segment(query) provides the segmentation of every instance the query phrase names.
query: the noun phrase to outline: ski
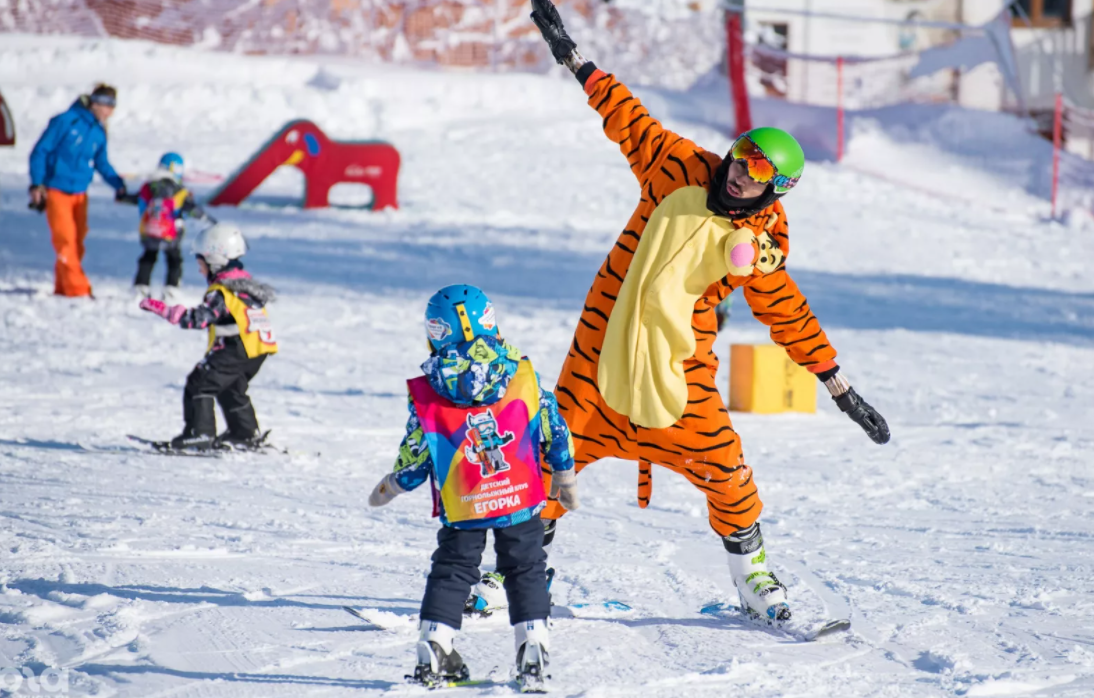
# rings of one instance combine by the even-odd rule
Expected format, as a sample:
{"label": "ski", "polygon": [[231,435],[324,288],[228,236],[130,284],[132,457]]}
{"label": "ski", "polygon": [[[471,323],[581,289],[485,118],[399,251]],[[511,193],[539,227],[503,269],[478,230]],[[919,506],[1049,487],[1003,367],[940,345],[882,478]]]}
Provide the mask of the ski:
{"label": "ski", "polygon": [[158,453],[165,455],[192,457],[218,457],[228,450],[225,446],[215,445],[210,448],[205,450],[189,449],[177,449],[172,447],[170,441],[154,440],[134,435],[127,435],[128,439],[139,444],[145,445],[150,447]]}
{"label": "ski", "polygon": [[598,602],[585,602],[565,605],[564,607],[580,609],[593,608],[603,608],[610,611],[627,612],[633,610],[631,606],[621,601],[615,600],[606,600]]}
{"label": "ski", "polygon": [[201,450],[197,449],[180,449],[172,447],[171,441],[155,440],[130,434],[126,437],[132,441],[150,447],[160,454],[176,456],[205,457],[217,457],[230,453],[275,453],[287,455],[289,451],[277,447],[267,442],[271,430],[266,430],[250,445],[235,444],[217,439],[210,448]]}
{"label": "ski", "polygon": [[446,677],[433,674],[424,675],[420,674],[420,668],[415,670],[415,675],[404,675],[404,680],[410,684],[424,687],[430,690],[436,690],[457,688],[493,686],[506,686],[512,683],[508,681],[500,681],[496,677],[500,670],[496,667],[484,679],[471,679],[469,673],[465,665],[459,677]]}
{"label": "ski", "polygon": [[384,627],[378,625],[354,608],[349,606],[342,606],[342,609],[356,618],[362,621],[368,625],[367,629],[372,630],[380,630]]}
{"label": "ski", "polygon": [[702,607],[698,613],[708,616],[730,618],[743,618],[762,628],[779,632],[793,637],[804,642],[813,642],[823,637],[850,630],[851,624],[849,619],[836,618],[823,620],[815,623],[802,623],[793,619],[786,621],[773,621],[747,611],[738,606],[723,602],[718,602]]}

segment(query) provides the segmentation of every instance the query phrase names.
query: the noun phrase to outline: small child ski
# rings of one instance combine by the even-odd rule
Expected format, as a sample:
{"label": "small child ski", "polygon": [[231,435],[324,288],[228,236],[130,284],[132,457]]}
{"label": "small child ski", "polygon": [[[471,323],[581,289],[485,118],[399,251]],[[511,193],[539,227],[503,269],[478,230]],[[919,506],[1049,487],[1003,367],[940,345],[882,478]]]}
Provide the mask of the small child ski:
{"label": "small child ski", "polygon": [[162,156],[155,172],[136,194],[122,196],[118,201],[137,204],[140,218],[139,230],[143,253],[138,260],[138,268],[133,286],[143,298],[151,297],[150,284],[151,276],[159,254],[162,250],[167,266],[167,273],[163,296],[165,302],[171,303],[176,301],[182,274],[181,242],[185,232],[185,218],[216,223],[196,202],[192,194],[182,183],[184,160],[178,153],[170,152]]}
{"label": "small child ski", "polygon": [[464,602],[477,578],[488,529],[493,529],[498,572],[502,574],[509,601],[509,618],[516,637],[518,682],[523,692],[544,692],[549,649],[547,619],[549,613],[543,524],[539,515],[546,502],[541,471],[544,464],[551,469],[551,495],[570,511],[579,507],[573,467],[573,444],[552,392],[543,390],[530,361],[500,337],[494,307],[480,288],[458,284],[441,289],[429,301],[424,320],[432,354],[421,367],[425,375],[408,381],[410,415],[394,471],[385,476],[370,495],[369,506],[385,506],[395,497],[431,480],[435,513],[443,523],[421,607],[417,663],[412,679],[433,688],[468,681],[469,672],[452,643],[462,623]]}
{"label": "small child ski", "polygon": [[[278,348],[265,306],[276,297],[270,286],[257,282],[244,269],[240,260],[247,248],[243,235],[236,226],[220,223],[204,231],[194,246],[199,269],[210,282],[203,303],[191,309],[149,298],[142,300],[139,307],[156,314],[184,329],[209,329],[208,351],[188,377],[184,393],[184,432],[170,441],[171,448],[178,450],[205,450],[225,446],[251,448],[259,446],[263,439],[247,389],[268,356],[277,352]],[[226,432],[217,437],[214,400],[220,403],[228,428]]]}

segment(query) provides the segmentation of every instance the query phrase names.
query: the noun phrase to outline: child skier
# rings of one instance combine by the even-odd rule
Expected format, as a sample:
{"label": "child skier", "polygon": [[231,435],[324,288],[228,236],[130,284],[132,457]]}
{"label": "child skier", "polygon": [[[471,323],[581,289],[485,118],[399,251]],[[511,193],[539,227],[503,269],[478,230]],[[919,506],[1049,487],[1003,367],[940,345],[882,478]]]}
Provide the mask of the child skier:
{"label": "child skier", "polygon": [[141,242],[144,252],[138,260],[138,268],[133,286],[143,298],[150,297],[150,280],[159,252],[163,251],[167,266],[167,273],[163,299],[168,303],[176,301],[182,270],[181,242],[185,231],[184,217],[216,223],[196,202],[192,194],[182,184],[184,161],[178,153],[170,152],[162,156],[150,180],[143,185],[137,194],[120,197],[120,201],[137,204],[140,218],[139,229]]}
{"label": "child skier", "polygon": [[384,506],[395,497],[430,480],[442,525],[421,608],[415,681],[434,687],[468,679],[469,673],[453,644],[471,586],[476,583],[487,529],[493,529],[497,563],[509,600],[509,618],[516,635],[518,681],[523,692],[543,692],[549,649],[547,623],[549,600],[545,575],[544,528],[539,515],[546,502],[541,472],[551,471],[551,498],[570,511],[579,506],[573,469],[573,444],[552,392],[543,390],[529,360],[499,336],[494,307],[480,288],[456,284],[439,290],[430,300],[424,317],[432,354],[421,367],[425,375],[408,381],[410,416],[395,467],[374,489],[368,501],[371,506]]}
{"label": "child skier", "polygon": [[[190,309],[180,305],[169,306],[162,301],[145,298],[139,307],[160,316],[184,329],[209,329],[208,351],[188,377],[184,393],[184,432],[170,441],[171,449],[205,450],[221,447],[258,448],[263,440],[252,404],[247,394],[248,386],[268,356],[278,350],[265,305],[276,297],[271,287],[256,281],[245,271],[240,258],[248,248],[241,232],[236,226],[220,223],[204,231],[194,246],[200,272],[208,279],[209,285],[202,304]],[[220,403],[228,428],[224,434],[217,436],[214,400]]]}

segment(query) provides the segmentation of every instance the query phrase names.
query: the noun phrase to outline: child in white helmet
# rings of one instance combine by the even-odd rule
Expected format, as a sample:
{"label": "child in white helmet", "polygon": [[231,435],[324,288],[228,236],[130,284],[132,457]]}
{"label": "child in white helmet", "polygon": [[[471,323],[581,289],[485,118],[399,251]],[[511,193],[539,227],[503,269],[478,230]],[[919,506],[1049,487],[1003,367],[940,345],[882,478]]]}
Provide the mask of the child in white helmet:
{"label": "child in white helmet", "polygon": [[177,300],[182,273],[182,239],[185,233],[185,217],[213,224],[217,222],[205,212],[182,182],[184,166],[183,158],[178,153],[168,152],[161,157],[156,170],[136,194],[117,197],[120,202],[137,204],[140,218],[139,230],[143,253],[138,260],[138,267],[133,286],[142,298],[150,297],[151,274],[161,251],[168,267],[163,295],[164,302],[171,303]]}
{"label": "child in white helmet", "polygon": [[[241,232],[236,226],[220,223],[204,231],[194,245],[199,270],[210,282],[203,303],[191,309],[148,298],[141,301],[140,307],[160,316],[184,329],[208,329],[209,340],[206,354],[187,378],[184,394],[184,432],[170,441],[173,449],[203,450],[220,447],[258,447],[262,440],[253,406],[247,394],[249,383],[260,369],[268,355],[276,353],[278,348],[265,306],[275,298],[272,288],[253,279],[240,260],[248,248]],[[216,436],[215,402],[219,402],[228,426],[226,433]]]}
{"label": "child in white helmet", "polygon": [[544,527],[539,515],[547,500],[541,474],[551,474],[550,495],[567,509],[578,509],[572,440],[552,392],[543,390],[529,360],[499,336],[494,307],[482,291],[474,286],[457,285],[438,290],[427,306],[425,322],[432,353],[422,367],[425,375],[408,381],[410,416],[395,468],[374,489],[369,499],[370,506],[384,506],[396,496],[430,481],[442,527],[422,603],[414,680],[433,688],[467,680],[470,674],[452,643],[462,621],[465,600],[478,576],[488,528],[493,530],[498,572],[502,574],[509,602],[509,620],[515,630],[518,678],[523,693],[544,691],[549,644],[546,620],[551,609],[547,590]]}

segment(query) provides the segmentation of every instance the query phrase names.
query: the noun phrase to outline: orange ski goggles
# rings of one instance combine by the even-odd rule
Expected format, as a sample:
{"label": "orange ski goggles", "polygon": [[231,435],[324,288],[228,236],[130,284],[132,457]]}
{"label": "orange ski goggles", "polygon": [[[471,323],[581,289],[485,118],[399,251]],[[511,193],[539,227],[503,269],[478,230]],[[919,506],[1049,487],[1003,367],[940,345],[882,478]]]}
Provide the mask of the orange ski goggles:
{"label": "orange ski goggles", "polygon": [[776,177],[777,171],[774,165],[757,145],[750,139],[746,137],[741,137],[733,145],[730,151],[730,158],[735,161],[740,160],[746,164],[749,177],[757,182],[766,184]]}

